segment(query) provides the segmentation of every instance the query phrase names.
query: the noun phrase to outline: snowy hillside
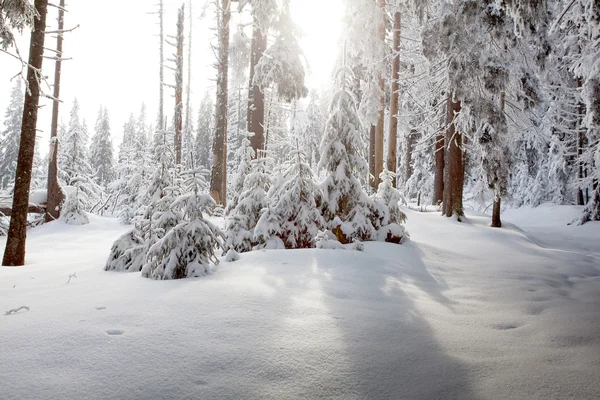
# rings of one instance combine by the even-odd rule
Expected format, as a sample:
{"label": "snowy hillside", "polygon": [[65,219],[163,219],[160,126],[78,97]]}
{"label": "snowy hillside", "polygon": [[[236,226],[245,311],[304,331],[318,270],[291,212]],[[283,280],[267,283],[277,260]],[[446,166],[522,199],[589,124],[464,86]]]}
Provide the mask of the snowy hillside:
{"label": "snowy hillside", "polygon": [[113,240],[127,229],[116,220],[92,216],[90,225],[72,227],[58,221],[29,231],[28,266],[0,269],[0,312],[26,306],[30,309],[0,316],[0,375],[2,379],[1,399],[118,398],[270,399],[325,398],[350,399],[600,399],[600,223],[590,223],[580,228],[563,225],[580,211],[573,207],[508,210],[504,229],[488,228],[489,219],[470,214],[464,224],[434,214],[406,211],[412,240],[404,245],[366,243],[364,252],[345,250],[277,250],[246,253],[235,263],[222,262],[213,276],[175,281],[157,281],[141,278],[139,273],[104,272],[103,267]]}

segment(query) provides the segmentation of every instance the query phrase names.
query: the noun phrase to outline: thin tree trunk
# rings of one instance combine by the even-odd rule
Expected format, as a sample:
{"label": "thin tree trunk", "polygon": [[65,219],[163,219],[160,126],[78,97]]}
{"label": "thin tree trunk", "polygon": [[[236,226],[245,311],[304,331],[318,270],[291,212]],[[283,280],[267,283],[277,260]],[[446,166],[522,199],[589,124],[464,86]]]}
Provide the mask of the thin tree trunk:
{"label": "thin tree trunk", "polygon": [[377,183],[378,181],[376,177],[375,158],[375,141],[376,129],[375,125],[371,125],[369,129],[369,175],[370,173],[369,179],[370,185],[373,190],[377,190],[378,185]]}
{"label": "thin tree trunk", "polygon": [[165,125],[164,106],[164,13],[163,0],[159,0],[159,24],[160,28],[159,37],[160,42],[159,51],[160,55],[159,74],[159,81],[160,86],[159,93],[159,102],[158,121],[157,125],[158,129],[166,129]]}
{"label": "thin tree trunk", "polygon": [[183,104],[182,100],[183,88],[183,53],[184,31],[184,5],[182,5],[178,12],[177,31],[177,45],[176,66],[175,79],[176,83],[175,94],[175,118],[174,122],[175,132],[174,142],[175,152],[175,162],[177,166],[182,163],[182,118]]}
{"label": "thin tree trunk", "polygon": [[[578,134],[577,139],[578,170],[578,178],[577,201],[577,205],[585,205],[585,201],[583,191],[582,184],[584,176],[584,163],[582,158],[583,154],[584,140],[584,124],[583,120],[585,111],[585,104],[579,101],[578,107],[577,130]],[[578,89],[581,89],[582,85],[582,79],[580,76],[577,80]]]}
{"label": "thin tree trunk", "polygon": [[251,145],[255,152],[256,157],[260,156],[261,150],[265,150],[265,132],[264,128],[265,112],[265,95],[253,81],[255,68],[260,59],[263,55],[267,44],[267,36],[261,30],[255,20],[253,28],[253,32],[251,48],[249,92],[248,113],[248,131],[254,133],[254,136],[250,138]]}
{"label": "thin tree trunk", "polygon": [[461,109],[461,101],[454,101],[452,91],[449,91],[447,102],[447,125],[445,137],[445,162],[444,181],[443,204],[443,215],[450,217],[454,215],[460,217],[464,215],[462,202],[464,178],[464,161],[462,147],[462,135],[456,129],[454,119]]}
{"label": "thin tree trunk", "polygon": [[415,138],[416,132],[415,130],[411,130],[408,134],[406,141],[406,146],[404,160],[404,174],[405,172],[404,181],[405,184],[408,181],[412,175],[413,171],[412,166],[412,153],[414,145]]}
{"label": "thin tree trunk", "polygon": [[226,206],[227,142],[228,93],[228,65],[230,29],[229,25],[231,16],[229,0],[221,0],[220,9],[217,11],[219,20],[218,29],[218,44],[219,42],[218,55],[217,92],[215,109],[216,123],[213,147],[213,157],[214,163],[211,176],[211,195],[217,204]]}
{"label": "thin tree trunk", "polygon": [[[385,116],[384,91],[384,79],[381,70],[378,74],[378,84],[381,94],[379,107],[380,107],[378,120],[376,125],[375,136],[375,183],[377,186],[380,180],[379,176],[383,170],[384,142],[384,120]],[[386,31],[385,26],[385,0],[378,0],[378,6],[380,9],[381,15],[381,19],[379,23],[379,39],[383,45],[385,42],[385,35]]]}
{"label": "thin tree trunk", "polygon": [[[492,227],[500,228],[502,226],[501,219],[501,198],[503,194],[503,188],[499,187],[498,188],[499,182],[495,182],[495,196],[493,205],[492,216]],[[500,100],[499,98],[500,106],[500,111],[502,116],[504,115],[505,103],[505,93],[503,90],[500,94]]]}
{"label": "thin tree trunk", "polygon": [[444,164],[445,160],[444,143],[444,135],[445,134],[441,133],[436,136],[435,147],[435,167],[434,188],[433,205],[439,205],[443,201],[444,183]]}
{"label": "thin tree trunk", "polygon": [[54,100],[53,102],[51,132],[51,145],[49,153],[48,178],[47,185],[47,205],[45,217],[47,223],[60,217],[61,206],[65,198],[64,194],[58,180],[58,160],[59,142],[57,137],[58,127],[60,89],[61,71],[62,71],[63,41],[64,19],[64,14],[65,0],[60,0],[58,16],[58,27],[56,53],[55,71],[53,93]]}
{"label": "thin tree trunk", "polygon": [[[388,152],[387,169],[392,172],[396,173],[397,167],[397,139],[398,121],[397,116],[399,108],[399,88],[400,50],[401,20],[401,15],[399,11],[394,12],[393,39],[393,52],[392,71],[391,94],[390,117],[390,128],[388,146]],[[396,187],[397,178],[392,181],[394,187]]]}
{"label": "thin tree trunk", "polygon": [[20,266],[25,264],[25,258],[27,227],[27,217],[29,205],[29,193],[31,181],[36,135],[38,108],[40,93],[40,81],[42,77],[41,71],[43,60],[47,8],[48,0],[35,0],[34,5],[39,16],[35,19],[30,41],[29,65],[27,76],[27,89],[25,99],[20,144],[16,172],[13,198],[12,213],[2,265],[7,266]]}

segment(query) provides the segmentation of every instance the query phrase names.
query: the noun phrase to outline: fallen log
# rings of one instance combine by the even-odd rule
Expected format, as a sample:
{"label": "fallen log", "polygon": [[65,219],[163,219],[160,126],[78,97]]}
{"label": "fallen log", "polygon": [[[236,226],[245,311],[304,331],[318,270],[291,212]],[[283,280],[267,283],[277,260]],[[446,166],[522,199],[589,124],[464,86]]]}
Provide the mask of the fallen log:
{"label": "fallen log", "polygon": [[[46,208],[42,206],[34,204],[30,204],[28,209],[28,213],[40,214],[44,214],[46,212]],[[10,217],[12,214],[12,208],[10,207],[4,207],[0,206],[0,213],[6,216]]]}

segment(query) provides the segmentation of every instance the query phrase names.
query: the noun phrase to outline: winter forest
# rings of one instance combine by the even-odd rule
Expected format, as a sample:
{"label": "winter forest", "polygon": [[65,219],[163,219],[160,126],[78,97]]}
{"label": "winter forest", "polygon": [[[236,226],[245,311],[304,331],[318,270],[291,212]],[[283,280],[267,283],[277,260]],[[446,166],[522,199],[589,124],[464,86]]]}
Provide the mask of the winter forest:
{"label": "winter forest", "polygon": [[600,1],[583,0],[136,0],[127,5],[111,0],[104,7],[74,0],[0,0],[0,149],[0,313],[0,335],[11,340],[0,342],[0,374],[15,378],[3,383],[2,399],[80,398],[317,399],[600,399]]}

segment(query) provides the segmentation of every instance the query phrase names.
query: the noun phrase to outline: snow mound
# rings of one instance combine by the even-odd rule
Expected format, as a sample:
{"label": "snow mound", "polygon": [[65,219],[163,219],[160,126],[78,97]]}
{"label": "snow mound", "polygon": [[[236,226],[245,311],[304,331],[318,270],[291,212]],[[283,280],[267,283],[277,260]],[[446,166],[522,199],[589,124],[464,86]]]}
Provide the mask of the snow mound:
{"label": "snow mound", "polygon": [[225,260],[227,262],[234,262],[240,260],[240,254],[233,249],[232,247],[227,253]]}

